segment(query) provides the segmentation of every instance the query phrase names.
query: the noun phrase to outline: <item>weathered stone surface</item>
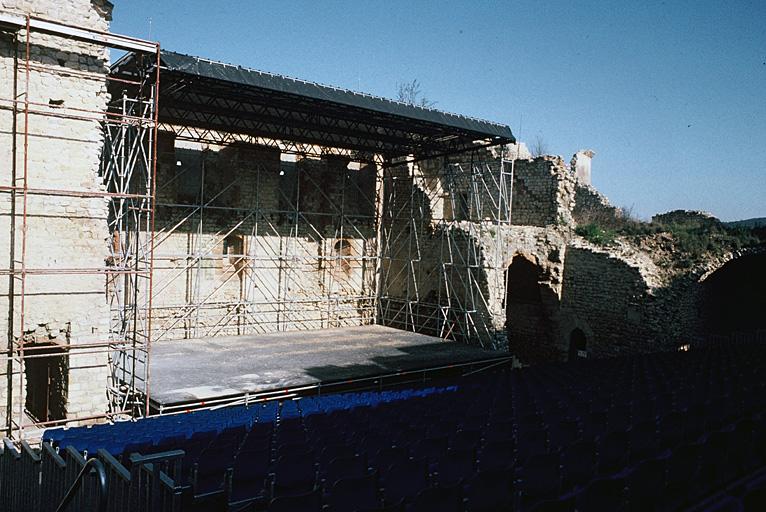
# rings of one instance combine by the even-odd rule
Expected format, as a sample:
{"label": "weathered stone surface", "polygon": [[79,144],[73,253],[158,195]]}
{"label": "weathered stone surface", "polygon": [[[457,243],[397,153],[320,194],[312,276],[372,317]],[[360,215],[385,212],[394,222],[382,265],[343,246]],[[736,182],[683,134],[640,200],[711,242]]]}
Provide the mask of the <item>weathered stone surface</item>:
{"label": "weathered stone surface", "polygon": [[[103,136],[98,119],[88,120],[52,116],[57,109],[68,108],[103,112],[108,100],[104,78],[109,55],[103,47],[32,32],[30,42],[30,68],[28,88],[25,82],[24,45],[20,45],[17,89],[23,102],[26,89],[32,104],[26,129],[23,112],[16,115],[16,136],[13,135],[13,112],[9,109],[0,110],[0,183],[20,185],[24,166],[23,132],[27,129],[27,184],[29,188],[89,191],[104,191],[98,174]],[[23,326],[18,279],[12,304],[9,295],[9,281],[4,278],[0,288],[0,330],[5,334],[8,329],[8,314],[13,304],[13,336],[17,340],[21,335],[27,343],[81,344],[107,341],[109,326],[109,313],[104,294],[104,274],[36,274],[26,276]],[[26,268],[49,272],[58,269],[103,267],[105,250],[107,204],[104,199],[30,194],[26,202],[27,216],[25,258]],[[106,409],[107,357],[103,349],[100,354],[66,355],[69,385],[65,406],[67,418],[77,418],[104,413]],[[99,30],[108,30],[112,3],[100,0],[70,0],[51,2],[36,0],[0,0],[0,9],[47,18]],[[9,37],[0,38],[0,94],[7,103],[14,88],[14,48]],[[0,268],[10,268],[11,195],[3,192],[0,206]],[[26,399],[27,384],[18,374],[20,368],[13,364],[13,414]],[[15,224],[15,261],[22,258],[22,196],[17,193]],[[0,425],[6,423],[7,368],[4,362],[0,367]],[[16,182],[12,180],[14,139],[16,151]],[[70,68],[90,75],[66,73]]]}

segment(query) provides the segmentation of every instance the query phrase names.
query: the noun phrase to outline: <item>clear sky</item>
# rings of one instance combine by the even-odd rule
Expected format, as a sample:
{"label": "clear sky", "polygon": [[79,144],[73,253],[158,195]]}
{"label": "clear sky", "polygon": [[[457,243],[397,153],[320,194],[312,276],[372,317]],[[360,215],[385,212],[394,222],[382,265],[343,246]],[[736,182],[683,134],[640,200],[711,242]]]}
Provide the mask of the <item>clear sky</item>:
{"label": "clear sky", "polygon": [[415,0],[291,1],[115,0],[113,32],[158,40],[167,49],[384,96],[395,97],[398,83],[418,79],[426,96],[440,109],[509,124],[519,139],[529,143],[540,135],[552,152],[568,159],[579,149],[594,149],[593,182],[615,205],[629,207],[641,218],[677,208],[707,210],[725,220],[766,216],[766,0],[629,2],[595,1],[439,1]]}

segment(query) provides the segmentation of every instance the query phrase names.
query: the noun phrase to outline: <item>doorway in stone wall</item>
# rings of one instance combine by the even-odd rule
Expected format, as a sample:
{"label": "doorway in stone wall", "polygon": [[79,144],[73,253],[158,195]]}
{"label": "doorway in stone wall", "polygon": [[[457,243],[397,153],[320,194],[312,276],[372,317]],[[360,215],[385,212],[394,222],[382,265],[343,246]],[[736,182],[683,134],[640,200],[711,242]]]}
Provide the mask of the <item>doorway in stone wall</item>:
{"label": "doorway in stone wall", "polygon": [[548,325],[549,321],[543,302],[541,287],[540,283],[543,278],[543,271],[542,267],[521,254],[516,254],[506,272],[507,285],[506,308],[506,327],[511,351],[525,363],[534,363],[552,359],[553,347],[550,341]]}
{"label": "doorway in stone wall", "polygon": [[65,350],[53,344],[47,344],[35,343],[30,346],[29,356],[25,362],[26,394],[25,407],[29,415],[35,420],[41,422],[66,419],[66,407],[68,392],[68,356]]}
{"label": "doorway in stone wall", "polygon": [[583,358],[587,358],[587,339],[585,334],[580,328],[576,328],[571,331],[569,338],[569,351],[568,360],[572,361]]}

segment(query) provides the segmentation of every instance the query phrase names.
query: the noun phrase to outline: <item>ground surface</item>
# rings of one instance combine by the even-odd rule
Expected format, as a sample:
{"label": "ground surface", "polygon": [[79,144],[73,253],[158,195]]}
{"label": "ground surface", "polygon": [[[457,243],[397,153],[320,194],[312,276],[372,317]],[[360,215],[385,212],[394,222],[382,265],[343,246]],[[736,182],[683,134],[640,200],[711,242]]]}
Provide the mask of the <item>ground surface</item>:
{"label": "ground surface", "polygon": [[377,325],[356,327],[242,336],[163,341],[152,344],[150,397],[153,402],[163,405],[257,392],[406,371],[509,356],[505,353],[490,351],[460,343],[444,341],[439,338]]}

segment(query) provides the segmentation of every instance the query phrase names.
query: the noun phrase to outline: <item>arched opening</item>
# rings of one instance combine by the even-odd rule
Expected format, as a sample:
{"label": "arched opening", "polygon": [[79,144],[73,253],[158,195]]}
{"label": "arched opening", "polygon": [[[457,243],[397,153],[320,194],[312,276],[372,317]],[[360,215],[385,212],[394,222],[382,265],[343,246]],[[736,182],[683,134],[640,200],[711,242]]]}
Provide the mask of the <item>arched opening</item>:
{"label": "arched opening", "polygon": [[569,351],[568,360],[571,361],[581,358],[587,358],[587,339],[585,334],[580,328],[576,328],[571,331],[569,339]]}
{"label": "arched opening", "polygon": [[550,342],[550,322],[544,306],[541,283],[544,279],[544,273],[543,268],[521,255],[516,255],[507,270],[506,321],[506,329],[508,337],[510,350],[521,360],[526,363],[537,362],[557,359],[555,347]]}
{"label": "arched opening", "polygon": [[766,296],[763,292],[766,287],[766,254],[752,254],[739,257],[727,263],[708,277],[703,283],[702,298],[699,311],[699,318],[703,331],[707,334],[727,335],[735,332],[746,333],[766,329]]}
{"label": "arched opening", "polygon": [[539,266],[521,255],[516,255],[513,260],[508,270],[508,302],[535,304],[541,302],[541,298],[539,286],[542,270]]}
{"label": "arched opening", "polygon": [[349,274],[351,270],[351,263],[348,257],[353,255],[353,250],[350,241],[345,239],[337,239],[333,246],[333,254],[336,258],[336,268],[340,270],[345,274]]}

